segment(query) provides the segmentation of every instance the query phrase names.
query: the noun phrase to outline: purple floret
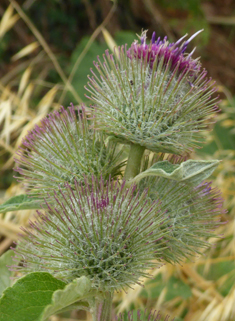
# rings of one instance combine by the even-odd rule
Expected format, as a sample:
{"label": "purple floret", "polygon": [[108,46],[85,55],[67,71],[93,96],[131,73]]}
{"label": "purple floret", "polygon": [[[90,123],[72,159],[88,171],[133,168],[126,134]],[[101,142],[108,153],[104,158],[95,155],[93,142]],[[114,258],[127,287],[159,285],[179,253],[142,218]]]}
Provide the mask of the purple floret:
{"label": "purple floret", "polygon": [[127,56],[131,59],[136,58],[145,60],[145,58],[152,68],[156,59],[157,59],[157,64],[159,63],[162,57],[164,57],[163,65],[166,66],[170,63],[170,68],[172,71],[177,67],[179,73],[184,73],[190,70],[189,75],[193,76],[197,74],[200,70],[201,66],[198,60],[191,57],[194,51],[188,54],[184,54],[190,41],[199,34],[203,30],[201,30],[192,35],[187,41],[181,42],[187,35],[184,36],[174,43],[169,43],[166,36],[162,41],[159,36],[155,41],[155,31],[152,35],[150,44],[146,44],[146,32],[144,32],[140,38],[140,45],[136,40],[127,51]]}

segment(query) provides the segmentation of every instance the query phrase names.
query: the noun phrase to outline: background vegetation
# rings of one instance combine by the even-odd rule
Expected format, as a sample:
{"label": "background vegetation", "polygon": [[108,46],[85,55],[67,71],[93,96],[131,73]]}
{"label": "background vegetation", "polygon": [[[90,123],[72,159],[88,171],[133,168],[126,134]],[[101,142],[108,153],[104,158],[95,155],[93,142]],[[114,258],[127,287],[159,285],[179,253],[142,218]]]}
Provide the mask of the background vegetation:
{"label": "background vegetation", "polygon": [[[62,105],[66,106],[72,103],[88,102],[84,96],[84,86],[87,81],[87,75],[97,55],[101,55],[108,46],[112,51],[114,44],[130,43],[136,38],[136,33],[140,34],[142,28],[149,30],[149,35],[154,31],[161,37],[168,36],[170,40],[174,41],[186,33],[190,35],[203,27],[205,31],[193,41],[190,47],[197,46],[196,56],[201,56],[202,64],[216,81],[221,98],[221,112],[215,118],[217,122],[211,134],[206,136],[203,148],[193,155],[192,158],[213,159],[217,158],[223,160],[213,178],[215,186],[220,188],[225,199],[224,207],[229,210],[221,220],[229,222],[218,230],[217,234],[223,234],[223,238],[210,240],[216,245],[201,258],[195,258],[195,262],[186,262],[181,266],[167,265],[154,272],[154,278],[146,283],[145,290],[137,286],[127,293],[118,293],[115,298],[115,313],[131,309],[154,308],[179,320],[192,321],[231,321],[235,319],[235,184],[235,24],[235,0],[119,0],[115,3],[108,0],[50,0],[46,1],[32,0],[1,0],[0,7],[0,178],[1,201],[23,192],[24,188],[13,177],[14,155],[26,133],[49,112],[58,108]],[[13,241],[17,239],[20,225],[27,225],[28,218],[32,215],[33,211],[20,211],[0,214],[0,255],[9,248]],[[67,315],[52,317],[52,320],[72,320],[79,314],[81,319],[85,320],[89,318],[86,314],[74,311],[71,316]]]}

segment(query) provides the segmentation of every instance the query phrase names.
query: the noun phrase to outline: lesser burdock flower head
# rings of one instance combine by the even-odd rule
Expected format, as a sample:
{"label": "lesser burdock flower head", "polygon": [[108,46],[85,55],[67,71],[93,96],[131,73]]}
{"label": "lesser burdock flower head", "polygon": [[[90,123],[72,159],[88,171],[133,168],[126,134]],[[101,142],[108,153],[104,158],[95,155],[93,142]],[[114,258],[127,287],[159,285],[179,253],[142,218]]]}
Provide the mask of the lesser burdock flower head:
{"label": "lesser burdock flower head", "polygon": [[72,106],[67,109],[62,108],[60,111],[55,111],[42,120],[40,126],[37,125],[23,140],[23,147],[18,150],[18,157],[15,161],[21,165],[15,168],[22,176],[17,178],[25,183],[29,189],[35,189],[45,196],[49,192],[53,194],[53,190],[58,188],[59,185],[64,187],[64,181],[73,184],[74,179],[81,180],[85,174],[89,180],[92,175],[98,177],[102,176],[104,179],[108,179],[110,175],[114,177],[120,174],[120,168],[124,163],[115,164],[119,157],[121,152],[116,152],[116,144],[112,142],[105,143],[105,138],[103,134],[94,130],[94,119],[88,120],[89,116],[85,110],[84,106],[76,107]]}
{"label": "lesser burdock flower head", "polygon": [[22,228],[25,234],[20,241],[15,251],[18,258],[23,260],[22,266],[16,266],[11,269],[23,272],[44,271],[49,272],[57,278],[69,282],[83,275],[91,279],[93,287],[105,291],[117,290],[138,282],[140,276],[148,276],[147,269],[159,266],[159,263],[153,262],[153,258],[158,258],[160,263],[164,249],[163,238],[169,230],[168,226],[165,230],[160,227],[164,222],[164,214],[158,201],[152,201],[147,197],[147,191],[140,193],[136,192],[136,185],[125,189],[125,182],[120,185],[112,180],[106,181],[93,179],[91,186],[85,177],[83,185],[75,180],[75,190],[67,182],[66,189],[54,193],[54,202],[47,203],[48,209],[46,215],[38,211],[35,222],[30,222],[30,230]]}
{"label": "lesser burdock flower head", "polygon": [[210,116],[216,109],[217,97],[211,98],[216,89],[210,78],[208,80],[206,70],[202,69],[198,59],[192,58],[193,51],[189,55],[185,52],[189,43],[200,31],[184,42],[186,35],[175,43],[168,43],[166,36],[163,40],[155,39],[155,32],[147,45],[146,31],[140,36],[140,43],[136,40],[129,49],[125,46],[116,48],[114,54],[110,54],[107,49],[101,60],[98,56],[98,62],[94,62],[96,71],[91,70],[92,75],[86,88],[90,94],[89,98],[93,101],[97,120],[97,127],[107,133],[120,139],[125,143],[132,143],[140,145],[155,152],[164,152],[176,154],[184,154],[196,147],[201,139],[201,133],[211,122]]}
{"label": "lesser burdock flower head", "polygon": [[[179,263],[186,258],[191,258],[197,254],[202,254],[204,250],[211,246],[207,239],[217,236],[212,232],[221,224],[220,219],[222,214],[227,212],[222,208],[223,200],[220,190],[211,186],[213,182],[207,182],[203,181],[199,185],[195,186],[183,181],[179,182],[162,177],[152,177],[140,180],[138,188],[142,190],[149,186],[148,195],[153,201],[157,199],[161,199],[161,207],[168,219],[160,227],[165,230],[169,228],[168,232],[164,237],[167,242],[167,247],[164,251],[162,256],[164,261],[172,263]],[[180,163],[182,158],[175,156],[168,158],[172,164]]]}

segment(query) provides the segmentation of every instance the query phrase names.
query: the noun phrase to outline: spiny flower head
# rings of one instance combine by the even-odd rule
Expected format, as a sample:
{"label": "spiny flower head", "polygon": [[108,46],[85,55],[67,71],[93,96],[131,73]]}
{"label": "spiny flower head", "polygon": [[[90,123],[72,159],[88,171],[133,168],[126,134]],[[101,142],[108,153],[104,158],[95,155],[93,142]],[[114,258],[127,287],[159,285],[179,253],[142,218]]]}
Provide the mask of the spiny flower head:
{"label": "spiny flower head", "polygon": [[98,181],[94,179],[91,186],[85,177],[84,184],[75,181],[75,189],[66,183],[66,189],[54,194],[54,202],[47,203],[48,209],[46,215],[38,211],[35,222],[30,222],[31,230],[21,228],[25,233],[15,250],[16,254],[23,260],[22,266],[16,266],[11,268],[25,273],[36,271],[45,271],[64,281],[69,282],[76,278],[83,276],[90,278],[94,287],[103,291],[111,291],[138,283],[138,279],[142,276],[148,276],[146,269],[158,266],[153,260],[156,256],[160,260],[164,246],[162,242],[163,236],[170,230],[159,228],[164,221],[164,214],[161,210],[159,201],[153,202],[146,197],[147,191],[140,193],[136,192],[136,186],[125,189],[125,181],[122,185],[110,180],[105,183],[102,179]]}
{"label": "spiny flower head", "polygon": [[[165,237],[168,245],[163,254],[163,260],[172,263],[179,263],[185,258],[189,258],[197,254],[202,254],[203,249],[210,247],[210,243],[206,240],[211,237],[217,237],[213,232],[215,228],[222,223],[219,221],[222,214],[226,212],[222,207],[223,201],[220,190],[216,188],[211,187],[211,182],[202,182],[197,186],[193,186],[189,183],[183,181],[179,182],[162,177],[149,177],[140,181],[139,186],[140,190],[144,189],[149,186],[148,195],[153,201],[160,198],[162,210],[165,210],[168,220],[160,227],[164,229],[170,228],[169,232]],[[167,159],[172,163],[176,164],[181,162],[182,158],[174,156]]]}
{"label": "spiny flower head", "polygon": [[106,146],[104,134],[94,131],[94,119],[88,120],[88,116],[85,110],[84,106],[78,107],[70,106],[67,110],[63,108],[59,111],[55,111],[42,120],[40,126],[37,125],[23,140],[23,147],[18,152],[18,157],[15,161],[21,165],[15,168],[22,176],[18,179],[27,183],[27,187],[39,190],[39,192],[45,196],[48,192],[52,194],[54,189],[58,189],[58,185],[63,186],[65,181],[73,184],[74,179],[81,180],[85,174],[89,180],[93,174],[97,177],[103,176],[107,180],[109,176],[114,177],[120,174],[120,168],[124,163],[116,164],[120,154],[115,151],[116,147],[115,143],[109,142]]}
{"label": "spiny flower head", "polygon": [[107,50],[103,56],[103,62],[98,56],[98,63],[94,62],[96,72],[91,69],[92,77],[88,76],[89,80],[87,89],[90,94],[89,98],[94,102],[93,106],[97,120],[97,127],[105,132],[118,138],[125,143],[134,143],[156,152],[166,152],[174,154],[183,154],[192,150],[201,141],[201,132],[206,129],[211,122],[210,116],[216,109],[217,97],[211,98],[216,89],[211,79],[206,78],[207,72],[201,68],[198,59],[193,59],[191,52],[188,56],[185,51],[189,42],[197,33],[191,37],[188,41],[182,42],[184,37],[175,43],[170,43],[165,39],[155,41],[155,33],[150,44],[146,44],[146,33],[141,36],[141,43],[134,42],[129,49],[125,46],[116,48],[114,54],[110,54]]}

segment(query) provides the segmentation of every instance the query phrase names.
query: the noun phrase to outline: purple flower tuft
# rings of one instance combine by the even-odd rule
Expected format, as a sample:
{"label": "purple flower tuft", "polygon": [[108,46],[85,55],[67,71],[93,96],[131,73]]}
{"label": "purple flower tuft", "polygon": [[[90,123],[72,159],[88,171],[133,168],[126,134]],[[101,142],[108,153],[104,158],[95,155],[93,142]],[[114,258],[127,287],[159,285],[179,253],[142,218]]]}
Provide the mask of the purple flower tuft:
{"label": "purple flower tuft", "polygon": [[157,58],[157,65],[162,60],[163,65],[165,66],[170,63],[170,68],[172,71],[177,67],[179,73],[184,73],[190,71],[189,74],[191,76],[197,75],[201,68],[198,59],[193,59],[192,56],[194,50],[189,54],[184,54],[190,41],[198,35],[198,34],[204,30],[200,30],[193,35],[186,41],[183,42],[184,38],[188,35],[186,35],[181,38],[175,43],[169,43],[166,36],[162,41],[159,36],[155,41],[156,32],[153,32],[150,44],[146,43],[147,38],[146,31],[141,34],[140,40],[140,44],[136,41],[132,44],[130,48],[127,52],[127,56],[131,59],[142,59],[147,62],[152,69],[154,63]]}

